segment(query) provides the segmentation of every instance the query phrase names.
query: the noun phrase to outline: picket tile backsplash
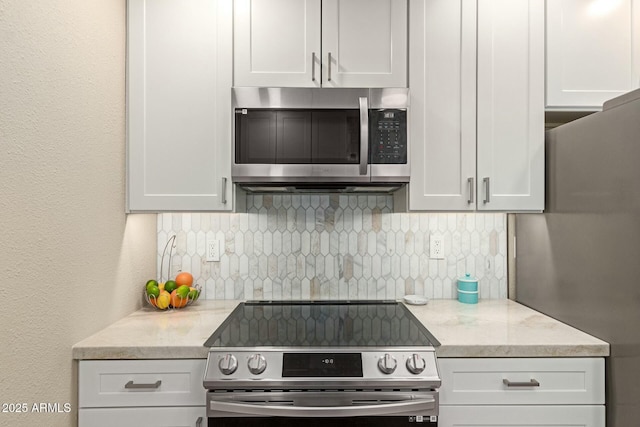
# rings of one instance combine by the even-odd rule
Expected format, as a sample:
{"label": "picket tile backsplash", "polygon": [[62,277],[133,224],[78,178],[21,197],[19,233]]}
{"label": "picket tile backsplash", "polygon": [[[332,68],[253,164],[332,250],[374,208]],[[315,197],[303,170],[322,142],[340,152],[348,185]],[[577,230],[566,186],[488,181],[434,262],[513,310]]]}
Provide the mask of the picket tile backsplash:
{"label": "picket tile backsplash", "polygon": [[[247,195],[247,213],[164,213],[158,215],[158,276],[166,280],[168,267],[174,276],[178,270],[190,271],[203,290],[203,297],[209,299],[395,299],[411,294],[423,295],[429,298],[456,298],[456,279],[468,272],[479,278],[480,298],[507,298],[506,213],[393,213],[393,197],[365,195],[294,195]],[[224,242],[220,262],[207,262],[205,256],[206,238],[219,238]],[[429,259],[429,237],[432,233],[444,237],[445,260]],[[161,273],[161,258],[168,239],[173,235],[177,236],[170,260],[167,252]]]}

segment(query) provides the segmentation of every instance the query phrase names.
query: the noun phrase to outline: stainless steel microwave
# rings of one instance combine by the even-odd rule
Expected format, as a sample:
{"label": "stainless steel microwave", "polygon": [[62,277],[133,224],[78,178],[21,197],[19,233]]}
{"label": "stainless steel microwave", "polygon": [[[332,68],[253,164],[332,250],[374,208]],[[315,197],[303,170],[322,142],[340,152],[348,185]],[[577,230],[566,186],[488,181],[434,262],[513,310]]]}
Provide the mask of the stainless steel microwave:
{"label": "stainless steel microwave", "polygon": [[410,156],[407,127],[409,94],[407,88],[370,89],[274,88],[242,88],[232,88],[234,146],[233,151],[232,180],[250,191],[361,191],[390,192],[407,183],[410,175]]}

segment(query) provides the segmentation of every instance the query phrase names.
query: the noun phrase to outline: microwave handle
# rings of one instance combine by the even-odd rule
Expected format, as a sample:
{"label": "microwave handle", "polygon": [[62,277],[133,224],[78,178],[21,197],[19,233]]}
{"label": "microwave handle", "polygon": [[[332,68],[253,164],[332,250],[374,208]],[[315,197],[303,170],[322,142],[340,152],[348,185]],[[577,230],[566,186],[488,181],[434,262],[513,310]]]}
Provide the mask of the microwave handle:
{"label": "microwave handle", "polygon": [[369,158],[369,132],[368,101],[367,97],[359,97],[360,121],[360,156],[359,175],[366,175]]}

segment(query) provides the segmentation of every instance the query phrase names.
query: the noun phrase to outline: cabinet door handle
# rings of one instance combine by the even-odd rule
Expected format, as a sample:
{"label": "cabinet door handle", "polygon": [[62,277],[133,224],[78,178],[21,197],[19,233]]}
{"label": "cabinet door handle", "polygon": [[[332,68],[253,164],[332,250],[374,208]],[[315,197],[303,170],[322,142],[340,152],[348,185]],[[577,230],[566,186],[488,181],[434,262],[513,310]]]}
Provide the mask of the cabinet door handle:
{"label": "cabinet door handle", "polygon": [[161,380],[158,380],[154,383],[135,383],[131,380],[124,385],[125,389],[155,389],[159,388],[161,384]]}
{"label": "cabinet door handle", "polygon": [[203,418],[202,417],[198,417],[198,419],[196,421],[196,427],[202,427]]}
{"label": "cabinet door handle", "polygon": [[474,202],[474,195],[475,191],[474,186],[474,181],[475,181],[473,177],[469,177],[471,178],[468,178],[468,204],[473,204]]}
{"label": "cabinet door handle", "polygon": [[484,177],[486,178],[483,178],[484,191],[485,191],[484,203],[486,204],[490,202],[490,178],[488,177]]}
{"label": "cabinet door handle", "polygon": [[222,198],[222,204],[226,204],[227,202],[227,179],[228,178],[224,177],[222,179],[222,195],[221,200]]}
{"label": "cabinet door handle", "polygon": [[539,387],[540,383],[536,380],[534,379],[530,379],[530,381],[526,382],[511,382],[511,381],[507,379],[503,379],[503,384],[507,386],[508,387]]}
{"label": "cabinet door handle", "polygon": [[331,52],[328,52],[328,81],[330,81],[332,80],[331,75],[331,69],[332,65],[331,64]]}
{"label": "cabinet door handle", "polygon": [[315,71],[315,52],[312,52],[312,81],[316,82]]}

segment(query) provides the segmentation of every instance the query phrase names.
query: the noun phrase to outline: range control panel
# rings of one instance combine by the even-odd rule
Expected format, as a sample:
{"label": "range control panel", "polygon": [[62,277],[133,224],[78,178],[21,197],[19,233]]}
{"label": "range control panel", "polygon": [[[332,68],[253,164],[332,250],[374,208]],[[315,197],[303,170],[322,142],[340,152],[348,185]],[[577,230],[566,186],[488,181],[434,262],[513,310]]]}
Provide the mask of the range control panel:
{"label": "range control panel", "polygon": [[370,126],[370,164],[407,164],[407,111],[400,109],[380,109],[378,110],[370,110],[369,116]]}
{"label": "range control panel", "polygon": [[421,383],[426,382],[437,387],[440,383],[434,351],[418,349],[414,351],[347,351],[302,350],[283,351],[266,349],[258,350],[237,350],[231,349],[210,350],[204,384],[209,389],[229,387],[229,383],[248,383],[257,387],[258,382],[273,383],[278,386],[297,385],[314,388],[321,387],[325,388],[334,383],[343,385],[351,383],[362,385],[375,381],[381,384],[395,380],[403,384],[413,382]]}

